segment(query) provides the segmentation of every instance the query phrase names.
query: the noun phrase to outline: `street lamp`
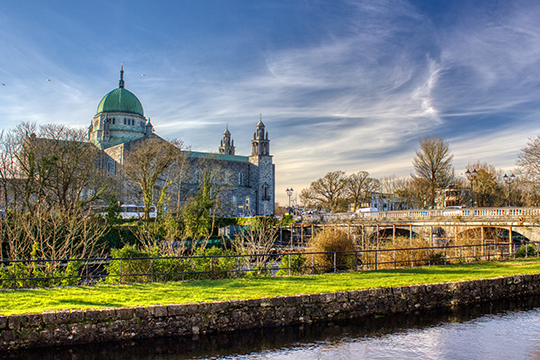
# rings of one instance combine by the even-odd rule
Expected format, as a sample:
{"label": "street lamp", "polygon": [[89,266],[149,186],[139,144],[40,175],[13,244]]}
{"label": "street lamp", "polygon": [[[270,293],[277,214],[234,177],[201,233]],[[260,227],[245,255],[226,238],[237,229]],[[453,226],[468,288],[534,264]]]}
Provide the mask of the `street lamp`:
{"label": "street lamp", "polygon": [[510,176],[509,177],[506,173],[503,178],[505,182],[508,186],[508,200],[509,206],[513,206],[511,204],[511,186],[512,184],[515,180],[515,175],[513,174]]}
{"label": "street lamp", "polygon": [[287,188],[286,191],[286,193],[289,198],[289,210],[291,207],[291,197],[293,194],[294,190],[291,188],[292,189]]}
{"label": "street lamp", "polygon": [[467,178],[470,182],[471,190],[470,189],[471,195],[471,207],[475,206],[474,205],[473,186],[473,181],[476,179],[477,175],[477,171],[475,168],[472,172],[469,170],[467,170],[465,174]]}

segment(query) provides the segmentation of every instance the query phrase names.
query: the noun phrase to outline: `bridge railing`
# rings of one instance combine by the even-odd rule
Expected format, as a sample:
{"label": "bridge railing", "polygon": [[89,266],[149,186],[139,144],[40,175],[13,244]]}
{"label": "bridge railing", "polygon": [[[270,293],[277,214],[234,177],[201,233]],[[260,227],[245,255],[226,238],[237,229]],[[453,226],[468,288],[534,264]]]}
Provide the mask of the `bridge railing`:
{"label": "bridge railing", "polygon": [[500,208],[474,208],[452,209],[446,209],[420,210],[416,209],[410,210],[384,211],[344,213],[320,214],[308,214],[302,215],[302,221],[306,222],[321,221],[326,222],[363,220],[406,219],[427,220],[441,218],[455,218],[480,219],[490,218],[491,219],[498,219],[502,218],[519,220],[521,218],[533,216],[540,216],[540,208],[534,207],[504,207]]}

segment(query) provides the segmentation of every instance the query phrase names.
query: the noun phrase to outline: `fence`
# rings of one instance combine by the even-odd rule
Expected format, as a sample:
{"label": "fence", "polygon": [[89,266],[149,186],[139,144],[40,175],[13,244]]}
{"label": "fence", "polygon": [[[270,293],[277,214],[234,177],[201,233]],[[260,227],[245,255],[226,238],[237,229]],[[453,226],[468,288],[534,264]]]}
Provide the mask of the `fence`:
{"label": "fence", "polygon": [[514,243],[494,243],[492,244],[392,249],[379,249],[333,252],[291,252],[275,254],[225,255],[214,255],[159,257],[32,260],[0,261],[0,288],[19,288],[80,285],[91,285],[102,282],[115,284],[233,278],[252,276],[283,276],[313,274],[327,272],[360,271],[421,266],[442,265],[478,261],[502,260],[518,256],[539,256],[539,243],[530,243],[526,248],[517,250]]}

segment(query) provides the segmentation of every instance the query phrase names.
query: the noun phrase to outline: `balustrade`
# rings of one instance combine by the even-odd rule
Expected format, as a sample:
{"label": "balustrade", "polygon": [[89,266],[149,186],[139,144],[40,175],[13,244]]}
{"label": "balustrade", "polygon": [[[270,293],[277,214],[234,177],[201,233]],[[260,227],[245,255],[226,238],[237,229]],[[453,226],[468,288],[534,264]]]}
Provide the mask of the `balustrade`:
{"label": "balustrade", "polygon": [[522,221],[524,217],[540,216],[540,208],[475,208],[453,209],[444,209],[422,210],[418,209],[390,211],[358,212],[352,213],[314,214],[302,215],[302,222],[320,221],[331,222],[335,221],[368,220],[391,219],[418,219],[431,220],[441,218],[466,218],[467,220],[484,219],[508,219],[518,221]]}

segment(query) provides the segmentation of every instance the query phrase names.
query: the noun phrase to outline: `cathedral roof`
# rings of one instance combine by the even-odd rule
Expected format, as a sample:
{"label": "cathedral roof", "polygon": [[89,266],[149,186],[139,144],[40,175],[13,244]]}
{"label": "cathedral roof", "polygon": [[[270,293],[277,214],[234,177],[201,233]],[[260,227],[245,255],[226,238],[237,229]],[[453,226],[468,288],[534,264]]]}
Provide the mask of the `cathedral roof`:
{"label": "cathedral roof", "polygon": [[119,88],[115,89],[111,91],[103,97],[98,106],[97,111],[98,114],[102,112],[122,112],[138,114],[144,116],[142,104],[136,96],[128,90],[124,88],[123,72],[123,65],[120,74]]}
{"label": "cathedral roof", "polygon": [[123,88],[119,88],[114,90],[113,90],[104,96],[100,102],[97,109],[97,113],[106,112],[124,112],[138,114],[142,116],[144,115],[142,105],[136,96],[128,90]]}

